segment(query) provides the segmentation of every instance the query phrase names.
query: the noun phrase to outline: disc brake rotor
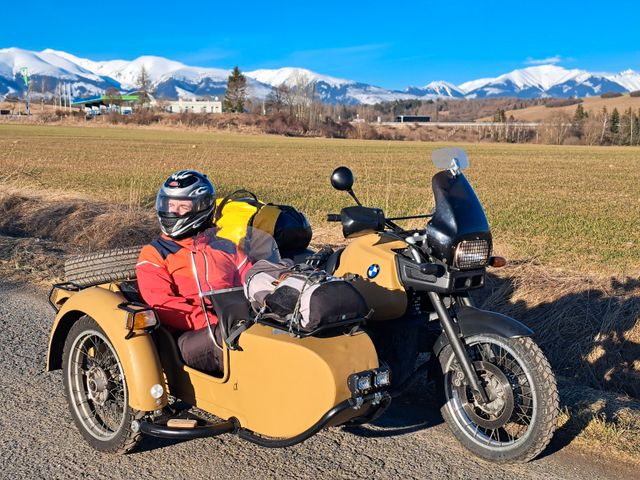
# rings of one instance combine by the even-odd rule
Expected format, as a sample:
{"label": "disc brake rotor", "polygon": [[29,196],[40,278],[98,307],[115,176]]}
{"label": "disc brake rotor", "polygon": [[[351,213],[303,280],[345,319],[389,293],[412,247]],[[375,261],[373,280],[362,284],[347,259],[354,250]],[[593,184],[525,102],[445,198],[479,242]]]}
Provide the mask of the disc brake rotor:
{"label": "disc brake rotor", "polygon": [[478,376],[486,391],[489,400],[488,404],[482,404],[478,396],[473,393],[470,387],[464,384],[453,387],[456,391],[464,409],[471,421],[485,429],[497,429],[507,424],[513,413],[514,407],[514,398],[511,384],[505,374],[494,364],[483,361],[472,362]]}

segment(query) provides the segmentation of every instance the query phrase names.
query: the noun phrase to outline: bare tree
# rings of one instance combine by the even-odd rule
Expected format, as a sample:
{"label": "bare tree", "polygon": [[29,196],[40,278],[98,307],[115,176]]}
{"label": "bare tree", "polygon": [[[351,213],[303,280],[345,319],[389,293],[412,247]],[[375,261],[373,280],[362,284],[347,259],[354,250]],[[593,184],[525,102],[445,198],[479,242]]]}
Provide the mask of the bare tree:
{"label": "bare tree", "polygon": [[562,145],[567,138],[572,128],[571,117],[566,112],[558,111],[553,114],[545,123],[543,131],[543,137],[546,143],[560,145]]}
{"label": "bare tree", "polygon": [[152,83],[148,73],[144,65],[141,68],[137,78],[136,85],[139,93],[138,98],[138,104],[142,105],[149,102],[150,98],[150,92]]}
{"label": "bare tree", "polygon": [[267,97],[266,102],[266,107],[272,112],[280,113],[282,111],[290,111],[293,104],[292,97],[292,90],[284,83],[272,89],[272,90]]}

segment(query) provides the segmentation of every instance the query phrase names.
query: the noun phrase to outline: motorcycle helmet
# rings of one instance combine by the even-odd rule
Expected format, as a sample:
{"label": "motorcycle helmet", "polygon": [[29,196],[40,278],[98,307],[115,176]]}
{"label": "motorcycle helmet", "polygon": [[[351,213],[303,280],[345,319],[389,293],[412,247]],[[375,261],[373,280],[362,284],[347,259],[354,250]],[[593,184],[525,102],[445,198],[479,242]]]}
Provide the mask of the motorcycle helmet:
{"label": "motorcycle helmet", "polygon": [[175,239],[183,238],[194,234],[210,225],[214,214],[216,194],[214,186],[205,174],[192,170],[181,170],[171,175],[164,183],[159,190],[156,199],[156,211],[161,227],[161,231],[166,235]]}

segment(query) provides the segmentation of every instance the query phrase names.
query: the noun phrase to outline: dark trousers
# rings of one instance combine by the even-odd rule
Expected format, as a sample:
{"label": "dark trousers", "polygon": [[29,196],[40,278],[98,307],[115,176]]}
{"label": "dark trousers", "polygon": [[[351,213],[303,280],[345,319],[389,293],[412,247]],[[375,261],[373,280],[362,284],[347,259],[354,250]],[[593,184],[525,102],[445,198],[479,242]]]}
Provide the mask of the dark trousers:
{"label": "dark trousers", "polygon": [[[222,372],[224,367],[223,360],[223,351],[214,344],[211,338],[208,327],[182,333],[178,339],[178,344],[182,357],[187,365],[202,371],[213,372]],[[219,346],[222,347],[222,341],[219,327],[217,324],[214,328],[214,335]]]}

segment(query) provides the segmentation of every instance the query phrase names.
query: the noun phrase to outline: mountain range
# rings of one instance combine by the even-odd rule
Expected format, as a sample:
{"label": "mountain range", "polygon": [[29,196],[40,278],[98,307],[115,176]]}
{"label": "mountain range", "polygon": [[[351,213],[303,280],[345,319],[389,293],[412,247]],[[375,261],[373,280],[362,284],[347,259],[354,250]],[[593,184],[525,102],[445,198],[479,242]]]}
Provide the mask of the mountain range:
{"label": "mountain range", "polygon": [[[247,78],[247,92],[250,97],[264,100],[274,88],[284,84],[294,88],[305,83],[314,82],[316,93],[323,102],[333,104],[373,104],[388,101],[411,99],[425,100],[438,98],[465,99],[504,97],[528,98],[597,96],[605,92],[624,92],[640,90],[640,73],[630,70],[615,74],[595,73],[577,69],[568,69],[555,65],[539,65],[516,70],[496,77],[473,80],[457,85],[444,81],[433,81],[421,87],[411,86],[401,90],[391,90],[358,81],[336,78],[301,68],[262,69],[243,73]],[[15,48],[0,49],[0,99],[10,95],[24,95],[25,87],[20,71],[24,67],[29,69],[32,97],[52,95],[58,83],[71,85],[72,94],[75,98],[102,94],[109,86],[124,92],[134,90],[142,67],[146,70],[156,97],[169,99],[223,96],[230,70],[225,69],[188,66],[179,62],[156,56],[142,56],[131,61],[122,60],[96,61],[77,57],[65,52],[48,49],[38,52]]]}

